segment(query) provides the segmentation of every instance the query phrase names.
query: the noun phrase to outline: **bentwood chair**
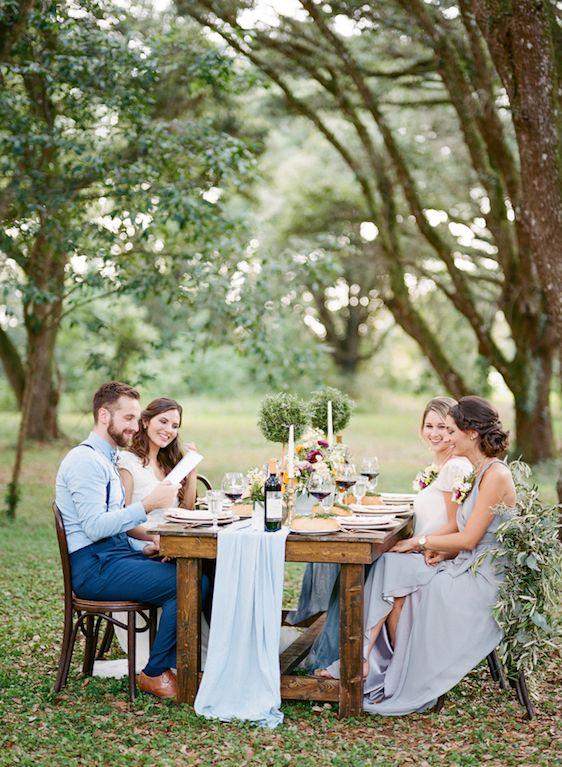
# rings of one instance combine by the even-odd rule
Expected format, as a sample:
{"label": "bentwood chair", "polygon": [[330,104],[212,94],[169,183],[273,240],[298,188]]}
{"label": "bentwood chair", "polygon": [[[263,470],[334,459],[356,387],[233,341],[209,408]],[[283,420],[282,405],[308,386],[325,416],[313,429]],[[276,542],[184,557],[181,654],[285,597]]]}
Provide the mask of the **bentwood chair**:
{"label": "bentwood chair", "polygon": [[199,485],[202,485],[205,491],[212,489],[212,485],[208,478],[203,475],[199,474],[197,476],[197,495],[199,498]]}
{"label": "bentwood chair", "polygon": [[[79,630],[85,638],[85,647],[82,671],[87,677],[92,675],[101,624],[105,622],[107,627],[98,655],[99,660],[109,648],[115,625],[127,631],[127,641],[129,696],[132,702],[136,696],[136,634],[149,631],[149,642],[151,647],[156,633],[157,617],[157,607],[134,601],[104,601],[81,599],[73,593],[71,581],[71,567],[65,531],[60,511],[57,506],[53,504],[54,517],[63,573],[64,591],[64,624],[62,644],[59,664],[54,691],[59,692],[66,684],[74,648]],[[112,615],[119,612],[127,614],[127,624],[119,620]],[[136,614],[141,616],[144,625],[136,626]]]}

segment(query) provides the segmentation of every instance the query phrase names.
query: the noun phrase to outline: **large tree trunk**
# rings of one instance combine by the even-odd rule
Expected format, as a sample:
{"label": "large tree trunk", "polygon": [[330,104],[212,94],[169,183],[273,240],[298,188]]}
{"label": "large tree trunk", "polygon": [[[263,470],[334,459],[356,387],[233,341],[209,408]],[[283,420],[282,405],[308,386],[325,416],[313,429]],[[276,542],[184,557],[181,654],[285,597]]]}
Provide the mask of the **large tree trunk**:
{"label": "large tree trunk", "polygon": [[60,392],[55,380],[54,359],[54,352],[58,326],[41,329],[38,333],[28,333],[28,367],[33,366],[35,373],[32,379],[26,437],[37,441],[51,441],[61,436],[58,424],[58,408]]}
{"label": "large tree trunk", "polygon": [[552,458],[554,446],[551,413],[549,402],[552,361],[549,354],[546,358],[539,360],[542,364],[540,370],[536,370],[532,380],[528,381],[526,391],[516,394],[514,399],[516,443],[512,451],[516,458],[520,456],[527,462],[533,464]]}
{"label": "large tree trunk", "polygon": [[500,3],[496,0],[473,0],[475,13],[509,98],[520,158],[523,197],[521,215],[523,225],[527,231],[532,259],[538,270],[548,303],[552,320],[556,323],[558,335],[562,339],[562,155],[559,80],[556,57],[560,55],[554,10],[547,0],[515,0],[509,3]]}
{"label": "large tree trunk", "polygon": [[66,259],[57,249],[47,234],[47,227],[43,225],[34,243],[33,254],[28,263],[28,277],[39,293],[49,296],[50,301],[36,301],[28,303],[24,308],[24,316],[27,333],[27,368],[34,371],[30,395],[29,416],[26,437],[41,441],[49,441],[60,437],[57,416],[59,397],[59,388],[55,382],[55,366],[54,361],[55,345],[61,318],[64,287],[64,271]]}

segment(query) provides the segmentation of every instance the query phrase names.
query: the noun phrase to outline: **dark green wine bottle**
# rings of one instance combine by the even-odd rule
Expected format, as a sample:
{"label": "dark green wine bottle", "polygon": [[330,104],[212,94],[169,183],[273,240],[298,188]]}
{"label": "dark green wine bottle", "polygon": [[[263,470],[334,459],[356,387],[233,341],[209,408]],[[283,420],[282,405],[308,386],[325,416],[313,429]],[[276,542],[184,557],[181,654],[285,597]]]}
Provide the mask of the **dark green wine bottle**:
{"label": "dark green wine bottle", "polygon": [[268,476],[265,482],[264,489],[264,495],[265,501],[264,506],[265,510],[264,521],[264,529],[268,532],[274,532],[281,529],[282,515],[282,489],[280,480],[277,474],[277,463],[273,458],[268,465]]}

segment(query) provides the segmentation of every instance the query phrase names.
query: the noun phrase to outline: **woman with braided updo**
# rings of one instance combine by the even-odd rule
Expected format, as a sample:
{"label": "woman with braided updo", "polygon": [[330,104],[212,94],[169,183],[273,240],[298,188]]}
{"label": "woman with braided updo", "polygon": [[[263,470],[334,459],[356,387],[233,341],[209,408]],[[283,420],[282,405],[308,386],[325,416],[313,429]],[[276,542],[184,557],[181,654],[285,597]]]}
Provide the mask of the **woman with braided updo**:
{"label": "woman with braided updo", "polygon": [[[398,543],[391,552],[383,555],[369,574],[365,588],[365,711],[387,715],[399,715],[425,710],[434,705],[438,697],[450,689],[495,648],[501,639],[502,633],[492,614],[502,576],[501,562],[492,560],[490,553],[496,546],[495,532],[499,523],[496,507],[515,505],[515,488],[509,467],[497,457],[505,455],[508,444],[508,434],[503,428],[496,411],[487,401],[475,396],[460,398],[446,417],[447,438],[456,455],[465,456],[473,466],[473,471],[453,488],[453,496],[459,505],[456,518],[458,532],[443,534],[422,534]],[[397,627],[394,648],[382,640],[381,630],[396,597],[406,597]],[[326,669],[326,675],[338,676],[338,662]],[[423,552],[423,557],[405,557],[401,554],[415,551]]]}

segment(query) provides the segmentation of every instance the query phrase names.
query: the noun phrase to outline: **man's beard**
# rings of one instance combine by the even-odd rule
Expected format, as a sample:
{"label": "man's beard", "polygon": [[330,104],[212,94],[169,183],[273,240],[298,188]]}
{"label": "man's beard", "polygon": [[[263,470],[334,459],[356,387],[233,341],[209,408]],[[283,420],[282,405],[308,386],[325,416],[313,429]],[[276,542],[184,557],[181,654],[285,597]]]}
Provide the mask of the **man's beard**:
{"label": "man's beard", "polygon": [[[114,427],[114,422],[113,415],[111,412],[110,421],[107,430],[108,434],[114,441],[118,447],[125,448],[130,446],[134,432],[133,430],[128,429],[124,429],[119,433]],[[125,433],[130,431],[130,434]]]}

